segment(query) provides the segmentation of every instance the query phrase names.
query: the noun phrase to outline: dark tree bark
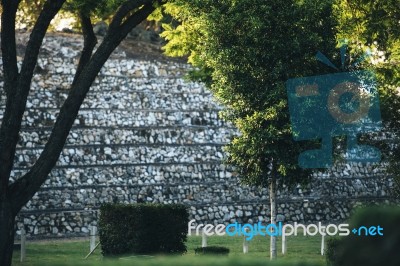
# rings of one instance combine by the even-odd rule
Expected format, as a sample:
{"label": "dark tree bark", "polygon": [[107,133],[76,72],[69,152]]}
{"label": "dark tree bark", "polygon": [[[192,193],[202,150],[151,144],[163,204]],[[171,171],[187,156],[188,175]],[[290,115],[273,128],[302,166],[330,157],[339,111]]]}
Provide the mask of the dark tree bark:
{"label": "dark tree bark", "polygon": [[94,34],[89,14],[79,13],[84,39],[84,45],[75,76],[70,88],[68,96],[61,108],[49,138],[41,154],[36,162],[27,173],[13,183],[9,184],[10,174],[13,168],[16,147],[27,100],[30,89],[33,72],[37,62],[40,47],[51,20],[60,10],[66,0],[47,0],[36,22],[29,39],[21,69],[18,72],[17,64],[15,34],[15,16],[20,0],[1,0],[3,11],[1,16],[2,22],[1,43],[4,77],[4,88],[7,97],[5,110],[0,129],[0,265],[4,266],[11,265],[15,217],[21,209],[39,189],[46,179],[58,160],[75,119],[84,100],[94,80],[104,64],[115,49],[133,28],[148,17],[154,10],[157,4],[163,4],[168,0],[127,0],[116,12],[105,37],[95,52],[94,51],[97,40]]}

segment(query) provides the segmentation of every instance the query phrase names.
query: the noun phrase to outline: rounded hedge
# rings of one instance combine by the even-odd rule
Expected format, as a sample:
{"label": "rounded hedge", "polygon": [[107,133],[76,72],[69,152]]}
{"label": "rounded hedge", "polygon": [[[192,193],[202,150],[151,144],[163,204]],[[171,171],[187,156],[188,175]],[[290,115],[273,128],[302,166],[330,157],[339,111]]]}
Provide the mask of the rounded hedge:
{"label": "rounded hedge", "polygon": [[400,207],[371,207],[358,210],[350,221],[350,230],[360,228],[361,225],[367,228],[379,226],[384,229],[380,232],[384,235],[379,234],[374,230],[372,235],[366,235],[367,230],[362,230],[361,234],[351,232],[349,236],[346,236],[339,239],[333,239],[327,242],[327,249],[326,256],[328,265],[335,266],[355,266],[359,265],[366,266],[374,266],[378,265],[391,266],[400,266]]}

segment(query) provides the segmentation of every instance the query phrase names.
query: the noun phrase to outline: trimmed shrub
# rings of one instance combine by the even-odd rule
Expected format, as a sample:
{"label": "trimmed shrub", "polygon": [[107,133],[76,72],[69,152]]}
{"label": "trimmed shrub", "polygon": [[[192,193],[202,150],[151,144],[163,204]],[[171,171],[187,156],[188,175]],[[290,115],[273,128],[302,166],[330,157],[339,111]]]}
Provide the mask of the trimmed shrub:
{"label": "trimmed shrub", "polygon": [[326,257],[328,265],[337,266],[357,266],[355,265],[370,266],[382,265],[389,266],[396,266],[400,265],[400,254],[399,250],[400,244],[400,208],[396,207],[374,207],[361,209],[350,219],[350,230],[357,229],[361,226],[368,228],[379,225],[383,230],[383,236],[379,235],[377,231],[371,231],[373,235],[366,235],[366,230],[362,230],[360,235],[351,232],[349,236],[346,236],[339,239],[335,239],[327,243],[327,248]]}
{"label": "trimmed shrub", "polygon": [[184,205],[174,204],[169,205],[157,204],[148,204],[140,203],[138,204],[107,204],[102,206],[100,210],[99,233],[102,251],[102,255],[115,255],[127,253],[147,254],[156,253],[182,253],[186,252],[187,227],[189,216],[187,209]]}
{"label": "trimmed shrub", "polygon": [[197,248],[194,250],[196,255],[228,255],[230,251],[229,248],[224,247],[220,246],[211,246],[207,247],[201,247]]}

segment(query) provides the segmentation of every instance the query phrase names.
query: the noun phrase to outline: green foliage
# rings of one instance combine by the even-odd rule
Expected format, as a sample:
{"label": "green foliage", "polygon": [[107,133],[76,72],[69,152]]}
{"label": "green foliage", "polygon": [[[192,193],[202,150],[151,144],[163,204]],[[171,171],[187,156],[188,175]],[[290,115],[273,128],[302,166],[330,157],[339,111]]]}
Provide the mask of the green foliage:
{"label": "green foliage", "polygon": [[400,10],[400,0],[381,0],[370,2],[359,0],[337,0],[334,6],[335,14],[338,21],[338,38],[346,40],[354,53],[358,54],[364,52],[368,49],[372,52],[372,56],[364,66],[373,70],[377,75],[382,103],[383,119],[391,128],[398,128],[398,115],[392,110],[399,110],[397,91],[400,85],[400,70],[399,66],[400,58],[400,30],[399,26]]}
{"label": "green foliage", "polygon": [[296,183],[306,179],[311,172],[297,168],[297,158],[304,145],[293,141],[289,118],[285,85],[286,79],[326,73],[330,70],[315,60],[315,54],[319,49],[331,58],[335,58],[335,22],[332,15],[331,1],[271,1],[258,0],[230,1],[177,1],[167,5],[166,11],[181,23],[176,27],[163,26],[167,30],[162,34],[168,41],[165,47],[166,53],[173,56],[189,55],[189,60],[200,72],[200,80],[206,80],[217,99],[225,106],[225,110],[221,115],[236,126],[241,134],[233,139],[226,149],[228,154],[227,163],[235,165],[244,183],[265,186],[271,174],[277,177],[284,177],[284,181]]}
{"label": "green foliage", "polygon": [[350,229],[365,226],[368,228],[371,226],[381,226],[383,229],[383,236],[368,236],[362,235],[360,236],[351,234],[342,238],[329,241],[326,255],[328,261],[328,265],[337,266],[352,266],[356,265],[371,266],[379,265],[392,266],[400,265],[400,254],[398,251],[400,244],[400,207],[373,207],[359,210],[350,220]]}
{"label": "green foliage", "polygon": [[[95,15],[95,17],[102,17],[107,15],[111,15],[111,12],[114,12],[118,6],[116,5],[112,5],[116,0],[99,0],[101,1],[93,0],[67,0],[64,5],[63,8],[58,15],[58,17],[75,17],[80,12],[88,14]],[[22,0],[19,5],[16,19],[18,28],[23,28],[32,29],[36,21],[39,16],[43,6],[46,0]],[[120,1],[121,4],[124,1]]]}
{"label": "green foliage", "polygon": [[[319,146],[315,143],[296,143],[292,141],[284,83],[289,78],[324,74],[332,71],[314,60],[317,49],[333,61],[335,65],[340,65],[335,43],[348,43],[350,49],[347,64],[353,63],[369,48],[373,56],[357,68],[370,69],[376,74],[380,96],[382,118],[390,141],[385,143],[376,143],[383,153],[383,160],[391,162],[390,173],[400,177],[399,165],[400,153],[395,143],[400,133],[400,102],[399,98],[400,76],[400,29],[399,24],[400,0],[381,0],[370,2],[362,0],[288,1],[283,2],[265,1],[222,1],[176,0],[166,6],[165,12],[172,16],[178,22],[177,26],[165,25],[163,35],[168,42],[164,48],[167,54],[174,56],[188,56],[189,62],[197,68],[189,74],[190,78],[205,82],[225,107],[222,116],[236,126],[240,131],[241,135],[235,138],[226,149],[228,153],[227,163],[237,166],[243,182],[247,184],[266,185],[272,165],[278,176],[285,176],[285,181],[296,182],[303,180],[310,173],[298,170],[296,159],[299,153],[306,146]],[[371,142],[371,136],[363,136],[362,139]],[[295,179],[287,178],[294,176],[299,177]]]}
{"label": "green foliage", "polygon": [[397,143],[400,135],[400,101],[399,97],[400,79],[400,29],[399,25],[400,13],[400,0],[381,0],[375,1],[353,0],[337,0],[334,6],[335,14],[338,20],[338,38],[348,40],[349,45],[353,52],[358,53],[370,49],[372,53],[372,58],[365,63],[364,66],[373,70],[376,74],[379,88],[381,107],[382,119],[389,137],[389,141],[379,145],[384,155],[383,159],[390,162],[389,173],[397,177],[397,181],[400,185],[400,173],[399,169],[400,154]]}
{"label": "green foliage", "polygon": [[200,255],[228,255],[230,250],[228,248],[220,246],[210,246],[208,247],[200,247],[195,249],[195,254]]}
{"label": "green foliage", "polygon": [[185,206],[176,204],[171,205],[153,204],[133,204],[129,205],[119,204],[106,204],[100,208],[101,213],[99,224],[99,233],[102,250],[103,255],[114,255],[126,253],[137,253],[141,254],[158,253],[182,253],[186,252],[185,242],[187,237],[188,212]]}
{"label": "green foliage", "polygon": [[42,10],[42,7],[45,2],[45,0],[22,0],[19,5],[19,9],[16,15],[16,19],[18,23],[18,27],[21,28],[29,28],[33,26],[40,13],[40,10]]}
{"label": "green foliage", "polygon": [[90,14],[96,18],[105,19],[109,18],[117,10],[119,6],[125,2],[125,0],[68,0],[64,6],[64,10],[73,13],[81,12],[85,14]]}
{"label": "green foliage", "polygon": [[[91,16],[93,22],[104,20],[109,20],[118,8],[122,4],[126,2],[126,0],[67,0],[64,5],[63,8],[58,15],[64,18],[73,17],[77,18],[78,13],[82,13]],[[40,14],[42,7],[46,0],[22,0],[19,6],[17,14],[17,22],[19,28],[24,28],[31,29]],[[159,8],[152,17],[153,18],[157,18],[157,14],[159,14]],[[78,27],[80,25],[75,25]]]}
{"label": "green foliage", "polygon": [[343,38],[352,37],[350,38],[361,44],[372,44],[374,41],[384,51],[390,51],[394,43],[399,44],[400,31],[398,22],[400,15],[400,0],[380,0],[376,1],[354,0],[337,0],[335,6],[336,15],[337,15],[340,27],[339,36]]}

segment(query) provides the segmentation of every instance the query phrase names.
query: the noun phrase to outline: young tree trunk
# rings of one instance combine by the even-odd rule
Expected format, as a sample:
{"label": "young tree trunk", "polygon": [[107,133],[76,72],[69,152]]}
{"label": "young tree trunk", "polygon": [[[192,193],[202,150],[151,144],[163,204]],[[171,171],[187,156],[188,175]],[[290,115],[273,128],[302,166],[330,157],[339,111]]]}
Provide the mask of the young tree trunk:
{"label": "young tree trunk", "polygon": [[[274,175],[273,175],[270,182],[269,186],[270,200],[271,222],[271,224],[277,225],[276,224],[276,179]],[[277,257],[276,236],[271,236],[270,239],[270,259],[274,261]]]}
{"label": "young tree trunk", "polygon": [[11,265],[12,256],[15,230],[14,231],[15,216],[12,211],[8,200],[3,200],[0,204],[0,265]]}

